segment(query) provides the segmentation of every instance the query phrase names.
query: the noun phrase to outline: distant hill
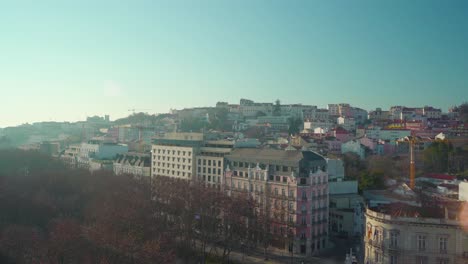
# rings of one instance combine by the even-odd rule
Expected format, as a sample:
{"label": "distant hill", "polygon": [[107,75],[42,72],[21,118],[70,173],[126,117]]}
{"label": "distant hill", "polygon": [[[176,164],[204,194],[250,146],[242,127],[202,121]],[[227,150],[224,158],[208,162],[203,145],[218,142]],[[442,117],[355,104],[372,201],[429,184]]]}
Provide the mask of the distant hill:
{"label": "distant hill", "polygon": [[154,125],[158,124],[160,120],[166,117],[173,116],[170,114],[164,114],[152,115],[145,113],[139,112],[141,113],[136,113],[132,114],[127,117],[118,119],[114,121],[114,124],[119,125],[124,125],[128,124],[133,125]]}

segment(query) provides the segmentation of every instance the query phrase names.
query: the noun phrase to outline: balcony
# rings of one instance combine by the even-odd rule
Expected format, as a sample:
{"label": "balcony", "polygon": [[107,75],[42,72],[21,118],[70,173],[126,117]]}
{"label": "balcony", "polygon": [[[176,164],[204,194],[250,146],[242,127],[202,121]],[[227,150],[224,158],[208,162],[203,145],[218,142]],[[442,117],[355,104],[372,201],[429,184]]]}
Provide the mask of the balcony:
{"label": "balcony", "polygon": [[369,239],[368,238],[367,243],[373,246],[374,247],[379,248],[383,248],[383,242],[382,242],[375,240]]}

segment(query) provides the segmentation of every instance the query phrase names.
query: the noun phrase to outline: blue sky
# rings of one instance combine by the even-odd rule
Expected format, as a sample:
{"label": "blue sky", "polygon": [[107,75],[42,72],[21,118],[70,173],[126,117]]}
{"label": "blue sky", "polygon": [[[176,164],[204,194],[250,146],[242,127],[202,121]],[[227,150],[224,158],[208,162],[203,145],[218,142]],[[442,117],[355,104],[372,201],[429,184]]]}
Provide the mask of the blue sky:
{"label": "blue sky", "polygon": [[110,114],[112,119],[129,114],[128,109],[144,109],[150,113],[166,112],[170,109],[197,106],[213,106],[218,101],[238,102],[240,98],[272,102],[278,98],[285,103],[313,104],[323,107],[328,103],[348,102],[366,109],[396,105],[420,106],[431,105],[445,109],[468,100],[468,1],[459,0],[447,1],[416,0],[412,1],[305,1],[250,0],[150,1],[88,1],[20,1],[1,2],[0,16],[0,127],[36,121],[80,120],[90,115]]}

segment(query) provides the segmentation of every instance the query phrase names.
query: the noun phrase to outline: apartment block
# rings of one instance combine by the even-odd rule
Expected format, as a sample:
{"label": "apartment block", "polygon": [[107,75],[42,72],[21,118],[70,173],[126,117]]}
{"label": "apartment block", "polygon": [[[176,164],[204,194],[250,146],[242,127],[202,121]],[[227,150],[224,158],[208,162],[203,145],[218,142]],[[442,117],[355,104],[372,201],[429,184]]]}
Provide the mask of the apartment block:
{"label": "apartment block", "polygon": [[214,184],[219,185],[222,183],[225,165],[224,156],[230,153],[234,145],[234,141],[224,140],[214,140],[212,141],[206,141],[203,147],[200,148],[197,156],[196,157],[197,162],[196,164],[197,172],[196,170],[197,180],[209,184]]}
{"label": "apartment block", "polygon": [[457,213],[453,214],[446,208],[433,207],[427,208],[398,204],[390,204],[372,208],[367,208],[365,213],[366,221],[366,233],[364,237],[365,263],[374,264],[434,263],[443,264],[467,263],[468,259],[468,236],[459,221],[460,217]]}
{"label": "apartment block", "polygon": [[151,177],[164,176],[189,180],[191,180],[196,171],[195,166],[195,154],[202,145],[203,143],[203,133],[168,133],[153,140],[152,152]]}
{"label": "apartment block", "polygon": [[234,141],[224,140],[205,140],[203,133],[169,133],[161,137],[155,138],[153,141],[152,150],[151,177],[163,176],[203,182],[207,184],[211,184],[220,185],[222,181],[222,176],[224,172],[224,156],[230,152],[234,144]]}
{"label": "apartment block", "polygon": [[243,194],[251,195],[255,200],[259,201],[260,208],[269,214],[273,240],[271,244],[275,247],[287,251],[306,256],[313,255],[327,247],[328,243],[328,175],[326,171],[327,162],[322,156],[310,151],[288,150],[262,149],[236,149],[226,156],[227,165],[223,187],[230,195]]}

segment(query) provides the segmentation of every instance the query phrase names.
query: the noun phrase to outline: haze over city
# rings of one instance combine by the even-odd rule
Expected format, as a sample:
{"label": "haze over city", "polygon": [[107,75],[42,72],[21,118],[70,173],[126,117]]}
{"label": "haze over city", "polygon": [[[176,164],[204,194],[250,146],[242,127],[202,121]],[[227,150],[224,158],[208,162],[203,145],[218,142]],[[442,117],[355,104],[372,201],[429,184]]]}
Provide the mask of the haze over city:
{"label": "haze over city", "polygon": [[463,264],[468,264],[468,0],[378,0],[137,0],[5,1],[0,6],[0,264],[71,263],[166,264]]}
{"label": "haze over city", "polygon": [[250,98],[256,101],[312,104],[323,108],[329,103],[349,102],[367,110],[395,105],[432,106],[446,110],[467,100],[468,68],[468,3],[464,1],[393,1],[389,2],[373,1],[241,1],[40,1],[35,2],[11,1],[2,4],[0,12],[0,29],[1,109],[0,127],[13,126],[28,122],[85,120],[87,116],[110,114],[112,120],[130,114],[128,108],[150,113],[164,113],[172,109],[201,106],[214,106],[217,101],[236,103],[242,98]]}

